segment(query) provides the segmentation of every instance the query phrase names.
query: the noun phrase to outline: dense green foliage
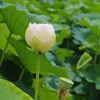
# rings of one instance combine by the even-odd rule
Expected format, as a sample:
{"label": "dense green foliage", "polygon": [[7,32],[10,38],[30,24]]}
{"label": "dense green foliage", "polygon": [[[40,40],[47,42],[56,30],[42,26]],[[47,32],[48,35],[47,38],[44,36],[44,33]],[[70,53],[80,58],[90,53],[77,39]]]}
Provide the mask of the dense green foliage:
{"label": "dense green foliage", "polygon": [[[57,96],[58,78],[61,77],[65,77],[71,79],[74,83],[73,87],[70,90],[71,97],[67,98],[67,100],[99,100],[100,96],[100,32],[100,0],[0,0],[0,98],[3,98],[1,92],[5,95],[5,93],[8,93],[7,98],[2,100],[13,100],[30,100],[34,97],[34,90],[35,72],[35,68],[37,56],[36,54],[29,50],[28,46],[25,41],[25,31],[29,24],[29,22],[34,23],[49,23],[53,25],[55,29],[57,38],[55,46],[49,51],[51,52],[46,53],[41,56],[41,62],[40,83],[39,96],[40,100],[56,100]],[[22,99],[16,99],[16,93],[19,97],[18,98],[23,97]],[[15,92],[15,94],[10,93],[11,90]],[[8,87],[6,92],[5,86]],[[21,93],[17,94],[18,90]],[[8,40],[9,44],[6,44]],[[26,99],[22,96],[26,96]],[[12,97],[12,99],[7,99]],[[15,85],[11,84],[14,83]],[[4,60],[3,58],[4,55]],[[3,60],[3,64],[2,61]]]}

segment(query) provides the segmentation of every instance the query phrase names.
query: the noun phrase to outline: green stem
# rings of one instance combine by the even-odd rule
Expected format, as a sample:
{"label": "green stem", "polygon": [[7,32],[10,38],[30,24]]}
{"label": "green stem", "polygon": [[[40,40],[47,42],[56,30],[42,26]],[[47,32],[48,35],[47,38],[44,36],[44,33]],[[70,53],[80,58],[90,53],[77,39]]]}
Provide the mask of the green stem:
{"label": "green stem", "polygon": [[97,53],[95,53],[94,60],[94,64],[96,64],[97,58]]}
{"label": "green stem", "polygon": [[69,38],[67,42],[68,54],[68,58],[69,56]]}
{"label": "green stem", "polygon": [[19,78],[20,82],[22,80],[25,70],[25,68],[23,68]]}
{"label": "green stem", "polygon": [[37,59],[36,72],[36,76],[35,89],[35,100],[38,100],[38,96],[39,88],[39,79],[40,67],[40,55],[39,53]]}
{"label": "green stem", "polygon": [[5,45],[3,53],[0,60],[0,68],[2,64],[2,63],[4,59],[5,53],[7,49],[9,42],[9,41],[11,37],[11,33],[10,33],[7,39],[7,41]]}

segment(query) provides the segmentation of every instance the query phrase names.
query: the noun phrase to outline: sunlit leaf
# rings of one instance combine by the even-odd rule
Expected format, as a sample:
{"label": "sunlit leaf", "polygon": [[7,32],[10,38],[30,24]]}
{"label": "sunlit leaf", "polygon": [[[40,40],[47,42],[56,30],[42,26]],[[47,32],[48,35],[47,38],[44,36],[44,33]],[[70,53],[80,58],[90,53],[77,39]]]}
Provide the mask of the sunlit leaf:
{"label": "sunlit leaf", "polygon": [[2,98],[2,100],[13,100],[11,99],[18,100],[33,100],[29,95],[25,93],[21,90],[15,86],[15,85],[10,82],[3,79],[0,79],[0,98]]}

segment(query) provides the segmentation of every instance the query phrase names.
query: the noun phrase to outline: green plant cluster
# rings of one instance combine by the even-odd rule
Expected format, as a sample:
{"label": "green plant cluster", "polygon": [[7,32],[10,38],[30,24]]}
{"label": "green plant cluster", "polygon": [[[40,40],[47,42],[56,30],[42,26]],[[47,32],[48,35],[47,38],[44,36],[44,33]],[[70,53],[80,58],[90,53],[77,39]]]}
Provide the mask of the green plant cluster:
{"label": "green plant cluster", "polygon": [[33,100],[34,96],[35,68],[37,55],[29,50],[28,46],[25,41],[25,32],[30,22],[33,23],[48,23],[53,25],[55,29],[57,38],[55,46],[48,52],[41,56],[41,64],[40,77],[39,100],[57,100],[57,95],[58,81],[59,77],[63,77],[71,79],[74,83],[74,86],[70,90],[70,97],[67,97],[67,100],[99,100],[100,96],[100,1],[98,0],[0,0],[0,100]]}

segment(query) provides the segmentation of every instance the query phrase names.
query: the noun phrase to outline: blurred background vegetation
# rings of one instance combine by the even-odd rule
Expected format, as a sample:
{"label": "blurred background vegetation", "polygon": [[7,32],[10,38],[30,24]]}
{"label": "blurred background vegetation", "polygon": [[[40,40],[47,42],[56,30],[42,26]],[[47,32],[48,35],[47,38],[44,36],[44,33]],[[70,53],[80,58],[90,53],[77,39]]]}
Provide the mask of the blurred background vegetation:
{"label": "blurred background vegetation", "polygon": [[[70,90],[71,97],[67,100],[99,100],[100,96],[100,0],[0,0],[0,60],[3,54],[5,55],[3,61],[0,66],[0,78],[8,80],[15,84],[18,87],[28,94],[32,97],[34,97],[34,89],[35,69],[36,55],[26,48],[27,46],[24,37],[25,31],[29,23],[29,22],[34,23],[45,23],[52,24],[55,29],[57,38],[55,46],[51,50],[51,51],[43,55],[42,56],[41,64],[40,87],[40,100],[55,100],[57,96],[58,78],[62,76],[71,79],[74,83],[73,87]],[[4,47],[7,43],[7,48]]]}

